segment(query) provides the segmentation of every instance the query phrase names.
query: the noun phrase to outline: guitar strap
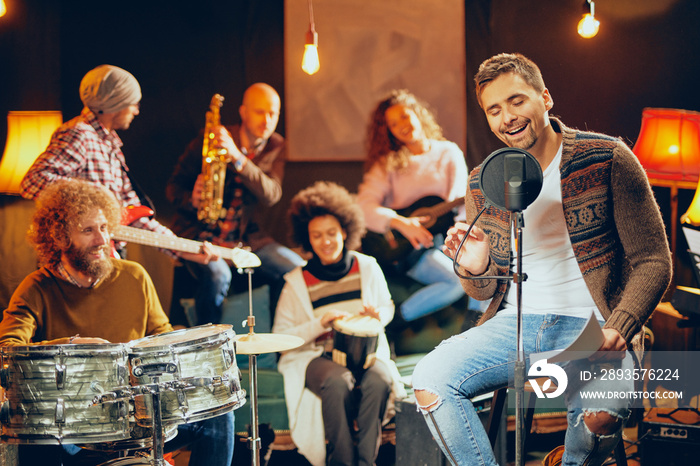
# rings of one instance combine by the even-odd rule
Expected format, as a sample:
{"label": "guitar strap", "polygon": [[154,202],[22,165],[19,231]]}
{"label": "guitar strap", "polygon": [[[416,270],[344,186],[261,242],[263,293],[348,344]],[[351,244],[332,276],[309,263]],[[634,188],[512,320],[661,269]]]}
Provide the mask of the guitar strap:
{"label": "guitar strap", "polygon": [[[227,210],[226,216],[223,220],[218,222],[219,232],[213,240],[215,244],[228,245],[239,243],[242,241],[242,234],[246,227],[243,217],[243,212],[244,208],[243,201],[244,191],[242,178],[238,175],[234,177],[234,182],[231,187],[225,189],[233,189],[233,197]],[[242,145],[240,151],[247,157],[249,161],[259,154],[265,146],[267,142],[266,140],[251,153],[248,153]]]}
{"label": "guitar strap", "polygon": [[132,187],[139,198],[142,205],[149,207],[153,212],[153,216],[155,216],[156,210],[154,205],[151,199],[136,181],[130,177],[129,177]]}
{"label": "guitar strap", "polygon": [[[234,190],[234,196],[227,210],[227,213],[225,219],[219,223],[220,232],[217,238],[217,244],[230,244],[240,240],[240,229],[242,217],[243,203],[242,198],[243,192],[239,185]],[[238,180],[235,181],[238,185]]]}
{"label": "guitar strap", "polygon": [[131,177],[129,168],[126,166],[123,157],[120,162],[122,169],[126,174],[132,188],[136,194],[140,201],[140,205],[144,206],[145,205],[153,211],[153,216],[155,216],[156,209],[151,199],[150,198],[136,181],[136,180]]}

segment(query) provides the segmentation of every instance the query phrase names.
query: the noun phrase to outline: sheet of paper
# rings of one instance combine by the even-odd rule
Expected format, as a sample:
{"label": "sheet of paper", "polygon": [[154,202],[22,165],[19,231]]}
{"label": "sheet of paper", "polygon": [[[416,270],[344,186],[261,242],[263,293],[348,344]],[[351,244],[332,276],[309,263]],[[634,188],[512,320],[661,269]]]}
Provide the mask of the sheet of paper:
{"label": "sheet of paper", "polygon": [[682,227],[683,232],[688,244],[688,248],[691,252],[696,254],[700,254],[700,231],[686,227]]}
{"label": "sheet of paper", "polygon": [[577,359],[583,359],[588,357],[597,351],[602,345],[604,338],[600,324],[592,311],[587,323],[575,340],[567,347],[563,349],[533,354],[530,355],[530,361],[537,361],[546,358],[548,363],[562,362]]}

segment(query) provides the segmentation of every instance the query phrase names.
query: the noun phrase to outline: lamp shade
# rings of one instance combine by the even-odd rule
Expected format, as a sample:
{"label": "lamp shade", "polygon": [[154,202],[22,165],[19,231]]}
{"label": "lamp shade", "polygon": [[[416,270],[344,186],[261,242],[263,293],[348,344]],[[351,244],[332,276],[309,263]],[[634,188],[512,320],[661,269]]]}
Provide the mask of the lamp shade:
{"label": "lamp shade", "polygon": [[645,108],[643,112],[640,133],[633,150],[646,170],[649,178],[677,181],[686,181],[697,182],[700,177],[700,113],[687,110],[655,108]]}
{"label": "lamp shade", "polygon": [[7,141],[3,157],[0,161],[0,192],[14,194],[19,193],[21,180],[39,155],[46,149],[52,134],[62,123],[62,113],[58,111],[10,111],[7,116],[8,126]]}
{"label": "lamp shade", "polygon": [[681,223],[694,225],[695,226],[700,226],[700,186],[696,191],[693,199],[688,209],[681,217]]}

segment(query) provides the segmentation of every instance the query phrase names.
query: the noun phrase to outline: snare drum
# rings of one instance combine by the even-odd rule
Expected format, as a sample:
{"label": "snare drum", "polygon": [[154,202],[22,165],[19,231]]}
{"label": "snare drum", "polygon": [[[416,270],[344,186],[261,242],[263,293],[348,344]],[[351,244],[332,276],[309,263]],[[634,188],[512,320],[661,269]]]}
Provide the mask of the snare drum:
{"label": "snare drum", "polygon": [[94,398],[112,392],[118,392],[129,388],[128,369],[128,352],[126,346],[121,344],[80,344],[76,345],[31,346],[4,347],[0,351],[0,381],[6,393],[6,399],[0,410],[0,421],[2,425],[1,441],[12,443],[47,444],[64,444],[91,443],[122,440],[130,438],[128,397],[108,403],[94,403]]}
{"label": "snare drum", "polygon": [[332,356],[333,361],[346,367],[353,372],[367,369],[373,365],[376,359],[376,352],[379,334],[383,331],[381,323],[378,319],[368,316],[358,315],[343,319],[337,319],[333,321],[334,337]]}
{"label": "snare drum", "polygon": [[[245,404],[245,390],[241,389],[239,371],[235,356],[235,333],[230,325],[216,325],[209,324],[147,337],[132,342],[129,346],[129,358],[132,376],[132,384],[145,385],[154,383],[156,376],[160,389],[162,423],[180,424],[208,419],[231,411]],[[151,395],[134,396],[135,417],[138,424],[147,427],[152,426],[154,414]],[[161,371],[167,366],[174,368],[174,372],[168,373]]]}

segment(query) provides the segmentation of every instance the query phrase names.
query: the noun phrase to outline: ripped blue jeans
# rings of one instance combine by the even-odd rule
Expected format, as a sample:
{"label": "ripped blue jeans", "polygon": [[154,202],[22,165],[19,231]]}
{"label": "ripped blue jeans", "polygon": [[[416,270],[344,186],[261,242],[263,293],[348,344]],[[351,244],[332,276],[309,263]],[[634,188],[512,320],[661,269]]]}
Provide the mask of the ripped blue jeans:
{"label": "ripped blue jeans", "polygon": [[[485,428],[469,399],[505,386],[513,379],[516,343],[516,316],[499,314],[482,324],[444,341],[417,364],[413,374],[413,389],[437,397],[433,403],[418,405],[433,436],[451,463],[458,466],[497,465]],[[568,427],[566,432],[563,465],[598,465],[603,463],[619,441],[624,424],[630,415],[631,397],[611,397],[591,399],[580,393],[606,392],[627,393],[634,390],[634,380],[601,380],[602,369],[620,368],[624,370],[633,368],[633,357],[629,350],[623,360],[593,364],[587,360],[570,361],[562,364],[569,381],[563,395],[568,413]],[[551,314],[528,314],[523,317],[523,340],[526,354],[562,349],[575,339],[585,324],[585,319]],[[593,415],[604,412],[615,420],[613,431],[595,435],[584,422],[584,415]],[[582,369],[598,375],[590,380],[581,380]]]}

